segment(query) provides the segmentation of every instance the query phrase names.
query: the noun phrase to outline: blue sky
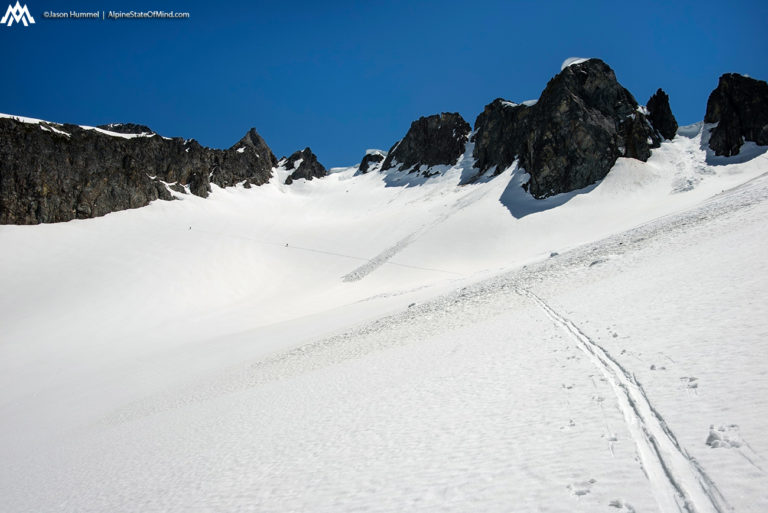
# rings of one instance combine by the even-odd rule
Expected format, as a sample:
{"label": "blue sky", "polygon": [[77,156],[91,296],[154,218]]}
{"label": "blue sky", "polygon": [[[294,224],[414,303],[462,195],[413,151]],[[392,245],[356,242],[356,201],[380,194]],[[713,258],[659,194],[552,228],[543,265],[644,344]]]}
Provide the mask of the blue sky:
{"label": "blue sky", "polygon": [[[0,112],[89,125],[123,121],[147,124],[163,135],[195,138],[205,145],[226,149],[253,127],[257,128],[278,157],[309,145],[327,167],[358,163],[366,148],[388,149],[419,116],[445,111],[459,111],[472,124],[485,105],[498,96],[517,101],[536,98],[569,56],[602,57],[616,72],[619,80],[642,104],[660,86],[669,93],[673,110],[681,125],[702,120],[708,95],[723,72],[741,72],[762,79],[768,78],[768,2],[548,2],[347,2],[343,1],[218,3],[210,2],[28,0],[26,4],[38,23],[30,26],[0,26],[0,44],[4,57],[0,74]],[[79,10],[188,10],[190,20],[45,20],[42,12]]]}

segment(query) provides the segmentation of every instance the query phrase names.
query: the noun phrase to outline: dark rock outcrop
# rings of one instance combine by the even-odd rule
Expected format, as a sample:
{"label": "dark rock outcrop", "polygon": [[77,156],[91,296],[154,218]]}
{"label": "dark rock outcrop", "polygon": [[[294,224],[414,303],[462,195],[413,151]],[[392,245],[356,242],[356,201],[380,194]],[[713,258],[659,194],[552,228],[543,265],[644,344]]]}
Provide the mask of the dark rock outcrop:
{"label": "dark rock outcrop", "polygon": [[385,170],[397,166],[400,171],[420,166],[450,165],[455,163],[464,152],[471,127],[458,113],[441,113],[443,114],[422,117],[412,123],[406,135],[390,149],[380,169]]}
{"label": "dark rock outcrop", "polygon": [[145,125],[130,123],[110,123],[112,124],[99,125],[98,128],[116,133],[127,134],[155,134],[155,132]]}
{"label": "dark rock outcrop", "polygon": [[704,122],[719,124],[712,130],[709,145],[716,155],[729,156],[738,154],[744,141],[752,141],[760,145],[768,145],[768,83],[738,74],[730,73],[721,76],[717,87],[709,96]]}
{"label": "dark rock outcrop", "polygon": [[111,135],[69,124],[26,123],[10,118],[1,118],[0,123],[0,224],[31,224],[57,222],[101,216],[111,212],[144,206],[156,199],[173,199],[169,189],[181,191],[187,186],[192,194],[207,197],[211,182],[223,187],[240,183],[260,185],[268,181],[276,159],[262,138],[253,129],[232,148],[225,150],[205,148],[193,140],[168,139],[155,135],[129,138]]}
{"label": "dark rock outcrop", "polygon": [[485,107],[483,112],[477,118],[475,124],[476,132],[473,139],[475,143],[473,154],[475,161],[475,166],[484,172],[495,166],[495,174],[499,173],[513,164],[523,150],[530,123],[529,119],[533,112],[528,106],[511,102],[498,97]]}
{"label": "dark rock outcrop", "polygon": [[287,178],[285,183],[290,184],[297,179],[302,179],[311,180],[314,178],[321,178],[327,175],[327,171],[325,167],[319,163],[316,156],[312,153],[311,149],[308,147],[303,150],[294,152],[291,156],[284,160],[281,160],[281,164],[288,170],[294,170]]}
{"label": "dark rock outcrop", "polygon": [[648,118],[652,125],[665,139],[670,140],[674,138],[677,132],[678,124],[672,112],[669,101],[669,97],[663,90],[659,88],[654,95],[651,96],[647,103],[646,107],[649,113]]}
{"label": "dark rock outcrop", "polygon": [[529,106],[515,104],[498,99],[488,105],[476,120],[474,137],[476,166],[482,173],[495,166],[496,172],[501,172],[519,159],[519,164],[531,175],[527,187],[534,197],[541,198],[582,188],[605,177],[619,156],[625,156],[645,160],[650,156],[650,149],[660,145],[660,137],[640,111],[634,97],[619,84],[612,69],[599,58],[568,66],[548,83],[538,102]]}
{"label": "dark rock outcrop", "polygon": [[358,173],[364,174],[371,170],[382,166],[377,165],[384,161],[386,154],[382,152],[376,151],[369,151],[363,158],[358,168]]}

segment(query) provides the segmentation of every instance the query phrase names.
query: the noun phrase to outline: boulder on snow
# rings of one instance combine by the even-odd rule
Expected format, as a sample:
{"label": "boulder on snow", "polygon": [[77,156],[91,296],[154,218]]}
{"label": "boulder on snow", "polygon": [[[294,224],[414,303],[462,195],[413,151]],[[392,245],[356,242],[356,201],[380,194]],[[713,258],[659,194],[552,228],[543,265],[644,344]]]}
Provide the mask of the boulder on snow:
{"label": "boulder on snow", "polygon": [[677,132],[678,124],[672,112],[669,101],[669,97],[660,87],[650,98],[647,103],[646,107],[649,113],[648,118],[652,125],[665,139],[670,140],[674,138]]}
{"label": "boulder on snow", "polygon": [[751,141],[761,145],[768,145],[768,83],[738,74],[730,73],[721,76],[717,88],[709,95],[704,122],[719,124],[712,130],[709,145],[716,155],[729,156],[738,154],[744,141]]}
{"label": "boulder on snow", "polygon": [[412,169],[420,166],[453,165],[464,152],[471,127],[458,113],[443,113],[420,118],[413,122],[405,137],[395,144],[388,153],[380,169],[386,170],[396,166],[401,170]]}
{"label": "boulder on snow", "polygon": [[327,171],[325,167],[319,163],[316,157],[309,147],[303,150],[295,152],[282,163],[286,170],[294,170],[286,179],[285,183],[290,185],[295,179],[302,179],[311,180],[314,178],[321,178],[327,175]]}
{"label": "boulder on snow", "polygon": [[548,83],[538,102],[528,105],[519,105],[499,99],[488,105],[475,122],[474,150],[475,166],[483,173],[494,166],[498,174],[519,159],[519,164],[531,175],[526,187],[535,198],[542,198],[582,188],[604,178],[620,155],[645,160],[650,156],[650,149],[660,146],[660,138],[638,106],[633,96],[619,84],[612,69],[600,59],[589,59],[566,67]]}

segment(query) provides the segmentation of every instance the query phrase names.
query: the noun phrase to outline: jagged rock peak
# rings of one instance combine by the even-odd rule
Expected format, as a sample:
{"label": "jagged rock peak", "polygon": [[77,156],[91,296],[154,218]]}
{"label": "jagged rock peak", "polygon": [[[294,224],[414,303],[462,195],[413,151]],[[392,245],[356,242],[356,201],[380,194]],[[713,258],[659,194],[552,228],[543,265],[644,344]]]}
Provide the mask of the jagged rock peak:
{"label": "jagged rock peak", "polygon": [[650,98],[647,103],[646,107],[649,113],[648,118],[652,125],[665,139],[670,140],[674,138],[677,132],[678,124],[672,112],[669,101],[669,97],[660,87]]}
{"label": "jagged rock peak", "polygon": [[528,189],[534,197],[541,198],[582,188],[605,177],[618,157],[622,156],[645,160],[650,156],[650,149],[659,146],[660,139],[631,94],[619,84],[612,69],[600,59],[593,58],[568,65],[549,82],[536,103],[527,102],[530,106],[516,104],[499,99],[489,104],[476,120],[474,158],[481,173],[495,167],[497,173],[509,167],[519,158],[519,165],[529,173]]}
{"label": "jagged rock peak", "polygon": [[258,133],[255,128],[251,128],[237,143],[229,149],[238,153],[244,153],[248,150],[253,150],[258,155],[262,156],[268,160],[271,166],[275,166],[277,164],[277,160],[273,153],[262,137]]}
{"label": "jagged rock peak", "polygon": [[370,150],[367,150],[366,153],[358,167],[358,173],[363,174],[368,172],[377,170],[381,168],[381,164],[384,160],[386,158],[387,152],[381,150],[374,149]]}
{"label": "jagged rock peak", "polygon": [[281,160],[281,163],[286,170],[294,170],[286,179],[285,184],[291,184],[294,180],[302,178],[308,180],[315,178],[321,178],[327,175],[327,169],[321,164],[320,164],[316,157],[309,147],[303,150],[294,152],[286,159]]}
{"label": "jagged rock peak", "polygon": [[125,134],[155,134],[157,133],[145,125],[132,123],[109,123],[111,124],[99,125],[98,128],[116,133]]}
{"label": "jagged rock peak", "polygon": [[413,122],[405,137],[395,144],[388,153],[381,167],[383,171],[396,166],[400,170],[416,168],[420,166],[453,165],[464,152],[471,127],[458,113],[442,113],[420,118]]}
{"label": "jagged rock peak", "polygon": [[768,83],[735,73],[721,75],[717,88],[709,95],[704,122],[719,124],[712,130],[709,145],[716,155],[730,156],[738,154],[744,141],[751,141],[761,145],[768,145]]}

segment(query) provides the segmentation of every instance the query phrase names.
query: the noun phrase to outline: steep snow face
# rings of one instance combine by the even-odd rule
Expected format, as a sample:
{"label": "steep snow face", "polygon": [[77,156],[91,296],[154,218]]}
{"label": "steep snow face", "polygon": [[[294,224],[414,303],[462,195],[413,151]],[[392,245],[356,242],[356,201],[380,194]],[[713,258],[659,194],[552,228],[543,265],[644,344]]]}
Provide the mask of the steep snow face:
{"label": "steep snow face", "polygon": [[[737,160],[712,156],[706,149],[707,126],[684,127],[645,163],[621,158],[605,180],[582,191],[535,201],[522,188],[526,171],[513,166],[491,180],[492,170],[469,185],[472,147],[454,165],[431,169],[431,178],[391,170],[355,176],[356,168],[336,169],[324,179],[284,184],[288,171],[280,167],[266,186],[214,190],[209,199],[189,197],[94,219],[50,225],[0,227],[0,454],[0,498],[9,511],[135,511],[249,510],[374,511],[602,511],[656,511],[687,500],[695,511],[764,511],[768,508],[762,488],[767,450],[768,387],[760,366],[766,354],[765,268],[768,158],[763,147],[750,146]],[[663,441],[663,450],[654,453],[644,431]],[[626,406],[630,400],[644,408],[637,416]],[[704,495],[695,484],[712,481]]]}

